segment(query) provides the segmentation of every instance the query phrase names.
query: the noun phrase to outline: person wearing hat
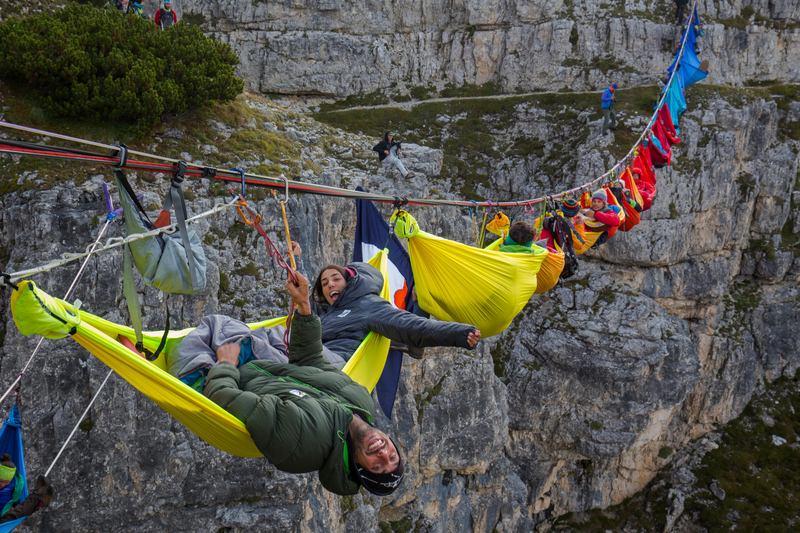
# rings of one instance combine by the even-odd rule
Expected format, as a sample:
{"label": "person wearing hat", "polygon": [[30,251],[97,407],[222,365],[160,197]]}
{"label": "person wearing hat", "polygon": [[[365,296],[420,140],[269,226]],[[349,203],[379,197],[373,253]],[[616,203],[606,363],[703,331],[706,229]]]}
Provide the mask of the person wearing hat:
{"label": "person wearing hat", "polygon": [[[584,218],[580,213],[580,203],[572,197],[568,197],[562,201],[557,214],[562,216],[568,223],[568,228],[572,236],[573,246],[578,246],[582,247],[585,243],[584,239],[585,235]],[[555,249],[555,235],[551,230],[553,222],[551,216],[545,218],[540,238],[547,239],[547,244],[548,248]],[[559,247],[563,248],[562,243],[558,243]]]}
{"label": "person wearing hat", "polygon": [[603,113],[604,119],[602,131],[602,135],[605,135],[609,127],[609,121],[612,121],[611,128],[612,130],[616,130],[617,122],[614,107],[614,103],[616,99],[614,94],[617,88],[617,84],[615,82],[603,92],[601,99],[601,108]]}
{"label": "person wearing hat", "polygon": [[608,206],[607,194],[604,189],[599,189],[593,193],[591,203],[591,208],[582,211],[586,217],[586,231],[604,233],[597,240],[593,246],[597,246],[601,245],[608,241],[609,237],[608,229],[620,226],[621,222],[618,214],[615,210]]}
{"label": "person wearing hat", "polygon": [[373,151],[377,152],[381,163],[385,164],[387,163],[392,164],[407,178],[412,178],[415,174],[407,170],[397,155],[401,152],[401,143],[394,140],[394,136],[392,131],[386,131],[383,140],[373,147]]}
{"label": "person wearing hat", "polygon": [[171,7],[171,0],[165,0],[162,8],[161,8],[156,12],[154,20],[155,24],[162,30],[169,28],[178,22],[177,15],[175,11]]}
{"label": "person wearing hat", "polygon": [[393,493],[404,479],[404,466],[400,453],[392,439],[371,424],[375,414],[375,405],[368,390],[332,365],[322,356],[321,323],[310,304],[308,279],[296,272],[297,284],[288,278],[286,285],[295,302],[296,310],[293,317],[288,364],[260,359],[239,365],[240,346],[233,343],[224,344],[217,349],[218,364],[209,371],[203,391],[205,395],[244,423],[259,451],[280,470],[292,473],[318,472],[320,482],[327,490],[340,495],[356,494],[361,486],[372,494],[383,496]]}
{"label": "person wearing hat", "polygon": [[20,502],[24,485],[24,481],[17,468],[8,454],[3,454],[0,458],[0,524],[9,522],[30,515],[39,509],[48,506],[53,494],[53,488],[49,485],[44,477],[40,475],[37,479],[34,489],[24,501]]}

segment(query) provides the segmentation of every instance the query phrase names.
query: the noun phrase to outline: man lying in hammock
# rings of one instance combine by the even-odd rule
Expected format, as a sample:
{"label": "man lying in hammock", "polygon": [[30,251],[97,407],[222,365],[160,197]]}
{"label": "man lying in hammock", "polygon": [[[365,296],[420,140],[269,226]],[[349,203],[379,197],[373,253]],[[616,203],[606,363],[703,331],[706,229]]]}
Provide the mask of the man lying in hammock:
{"label": "man lying in hammock", "polygon": [[[379,296],[385,280],[379,271],[369,264],[357,262],[344,267],[337,265],[327,265],[320,272],[312,290],[311,310],[320,317],[322,328],[323,355],[334,367],[342,368],[371,330],[405,346],[405,350],[412,356],[421,355],[423,347],[442,346],[473,348],[480,338],[480,332],[472,325],[426,319],[396,308]],[[284,327],[280,326],[251,330],[245,323],[223,315],[211,315],[203,318],[197,328],[190,333],[170,352],[167,362],[169,372],[188,385],[199,390],[207,371],[216,364],[216,351],[223,344],[235,342],[241,345],[240,361],[244,363],[253,359],[267,359],[278,362],[287,362],[286,347],[283,341]],[[293,250],[294,255],[300,255],[302,251],[298,244]]]}
{"label": "man lying in hammock", "polygon": [[362,485],[371,493],[382,496],[394,493],[404,477],[404,465],[397,447],[386,434],[372,426],[375,410],[374,403],[367,389],[336,368],[322,355],[321,326],[319,317],[313,313],[308,294],[308,280],[297,272],[297,286],[290,279],[285,283],[295,301],[296,310],[293,319],[288,363],[259,360],[240,365],[240,346],[233,343],[223,344],[217,351],[218,364],[210,371],[203,391],[205,395],[244,423],[261,453],[280,470],[292,473],[318,471],[320,481],[327,490],[342,495],[355,494]]}

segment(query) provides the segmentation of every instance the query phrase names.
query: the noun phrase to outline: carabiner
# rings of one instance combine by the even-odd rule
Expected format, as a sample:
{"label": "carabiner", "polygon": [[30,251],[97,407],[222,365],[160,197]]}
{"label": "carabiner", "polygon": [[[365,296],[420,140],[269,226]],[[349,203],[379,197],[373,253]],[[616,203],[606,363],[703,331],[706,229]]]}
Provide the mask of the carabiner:
{"label": "carabiner", "polygon": [[239,173],[240,173],[241,179],[241,196],[243,200],[245,198],[246,190],[245,174],[243,170],[237,167],[233,167],[228,170],[235,171]]}

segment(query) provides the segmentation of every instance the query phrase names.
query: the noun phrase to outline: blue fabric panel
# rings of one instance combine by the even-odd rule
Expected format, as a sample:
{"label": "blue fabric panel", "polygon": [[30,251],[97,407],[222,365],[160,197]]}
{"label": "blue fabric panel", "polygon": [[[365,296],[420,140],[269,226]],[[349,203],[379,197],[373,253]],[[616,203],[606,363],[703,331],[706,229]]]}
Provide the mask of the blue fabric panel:
{"label": "blue fabric panel", "polygon": [[[25,483],[21,496],[21,501],[28,497],[27,478],[25,467],[21,429],[18,406],[14,405],[11,410],[4,425],[0,433],[0,454],[4,453],[8,453],[15,464],[21,477]],[[0,533],[6,533],[11,531],[25,519],[23,518],[0,525]]]}

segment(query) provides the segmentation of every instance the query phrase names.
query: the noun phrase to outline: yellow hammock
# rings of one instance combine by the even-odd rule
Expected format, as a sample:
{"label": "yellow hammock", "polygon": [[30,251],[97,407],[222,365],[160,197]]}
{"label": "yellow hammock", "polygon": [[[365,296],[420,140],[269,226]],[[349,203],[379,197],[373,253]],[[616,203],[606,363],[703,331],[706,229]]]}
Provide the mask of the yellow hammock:
{"label": "yellow hammock", "polygon": [[[243,457],[257,457],[261,456],[244,424],[229,413],[165,371],[166,355],[192,328],[169,333],[164,353],[152,364],[117,340],[120,335],[131,339],[135,338],[134,330],[108,321],[77,309],[68,303],[50,296],[36,287],[32,282],[26,280],[19,283],[11,298],[11,305],[15,323],[23,335],[38,334],[51,339],[64,338],[74,329],[73,339],[207,443],[228,453]],[[389,349],[389,340],[371,331],[342,370],[371,391],[381,375]],[[387,282],[387,250],[383,250],[368,262],[383,272],[385,283],[380,297],[389,300],[389,287]],[[155,351],[164,332],[145,332],[143,342],[148,349]],[[285,324],[286,316],[247,325],[252,329]]]}
{"label": "yellow hammock", "polygon": [[537,283],[536,277],[548,252],[540,247],[536,254],[518,254],[484,250],[441,238],[421,231],[415,219],[405,211],[396,211],[392,218],[397,221],[396,232],[399,237],[408,239],[410,258],[420,307],[438,319],[472,324],[481,331],[482,337],[489,337],[501,333],[526,304],[536,289]]}
{"label": "yellow hammock", "polygon": [[[541,294],[548,291],[554,287],[557,283],[563,270],[565,261],[564,253],[560,250],[556,244],[557,252],[549,252],[542,263],[539,271],[536,276],[537,280],[535,294]],[[498,250],[503,238],[497,240],[485,247],[486,250]],[[534,245],[533,248],[541,248]]]}

